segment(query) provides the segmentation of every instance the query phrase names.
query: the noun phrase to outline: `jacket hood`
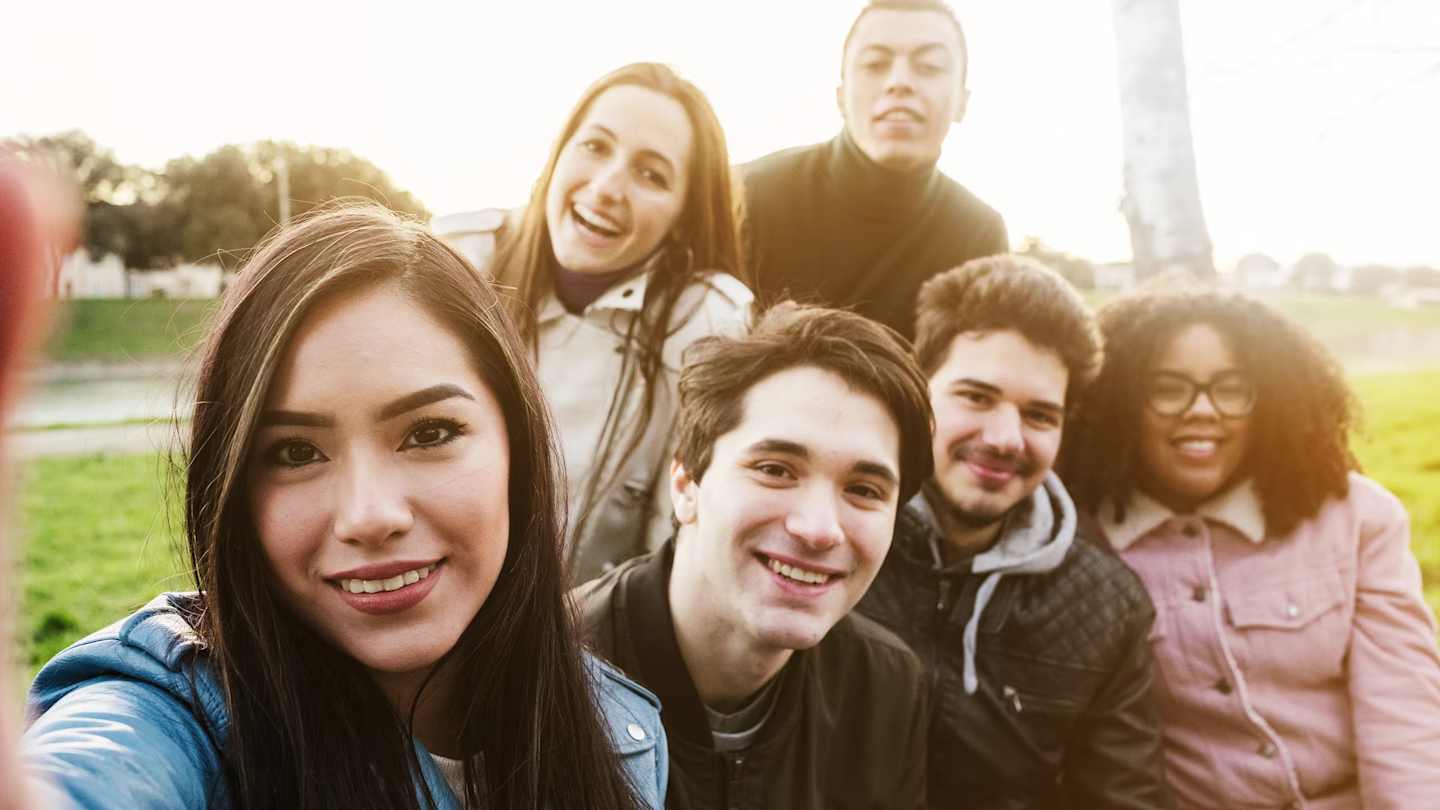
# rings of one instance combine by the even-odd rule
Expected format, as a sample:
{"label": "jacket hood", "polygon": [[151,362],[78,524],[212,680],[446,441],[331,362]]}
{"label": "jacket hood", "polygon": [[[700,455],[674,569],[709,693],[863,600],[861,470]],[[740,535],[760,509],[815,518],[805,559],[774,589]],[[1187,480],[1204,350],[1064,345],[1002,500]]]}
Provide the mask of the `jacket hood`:
{"label": "jacket hood", "polygon": [[[967,694],[974,694],[978,688],[978,676],[975,664],[981,618],[1003,576],[1045,574],[1058,568],[1075,542],[1078,518],[1074,503],[1058,477],[1050,471],[1025,503],[1017,504],[1005,518],[999,539],[988,549],[975,556],[971,563],[971,572],[985,577],[976,594],[974,608],[963,633],[964,655],[963,681]],[[944,534],[923,489],[906,505],[927,527],[936,568],[943,565],[938,543],[944,542]]]}

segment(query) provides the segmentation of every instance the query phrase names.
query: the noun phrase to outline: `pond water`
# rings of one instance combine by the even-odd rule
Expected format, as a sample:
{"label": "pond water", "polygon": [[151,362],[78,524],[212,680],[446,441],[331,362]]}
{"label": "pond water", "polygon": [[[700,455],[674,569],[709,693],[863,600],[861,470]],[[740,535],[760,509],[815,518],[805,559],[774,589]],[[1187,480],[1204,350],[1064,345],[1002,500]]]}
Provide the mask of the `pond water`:
{"label": "pond water", "polygon": [[10,427],[36,427],[44,425],[110,423],[131,420],[172,418],[176,413],[176,402],[189,402],[188,392],[179,393],[181,380],[172,376],[140,376],[115,378],[48,381],[32,386],[20,402],[10,421]]}

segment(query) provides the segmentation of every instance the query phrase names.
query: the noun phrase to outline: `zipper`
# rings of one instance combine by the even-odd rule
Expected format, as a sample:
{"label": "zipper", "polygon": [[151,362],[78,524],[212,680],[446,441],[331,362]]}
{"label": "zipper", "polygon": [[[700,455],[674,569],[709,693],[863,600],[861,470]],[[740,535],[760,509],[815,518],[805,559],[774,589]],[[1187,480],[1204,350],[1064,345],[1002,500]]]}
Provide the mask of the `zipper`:
{"label": "zipper", "polygon": [[1012,686],[1006,685],[1002,687],[1002,694],[1004,698],[1009,701],[1012,707],[1017,714],[1023,712],[1023,706],[1018,692]]}

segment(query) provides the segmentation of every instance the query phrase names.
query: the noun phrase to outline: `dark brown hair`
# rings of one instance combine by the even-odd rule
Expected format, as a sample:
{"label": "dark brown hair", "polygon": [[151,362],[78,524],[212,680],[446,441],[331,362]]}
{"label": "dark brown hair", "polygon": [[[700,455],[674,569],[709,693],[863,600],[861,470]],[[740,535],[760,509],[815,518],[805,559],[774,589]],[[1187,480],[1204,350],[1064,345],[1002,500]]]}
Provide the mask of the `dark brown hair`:
{"label": "dark brown hair", "polygon": [[857,15],[846,34],[842,48],[842,65],[841,69],[842,81],[845,74],[845,59],[848,54],[849,46],[860,23],[867,15],[875,11],[886,10],[916,12],[931,12],[943,15],[951,22],[958,38],[959,46],[959,75],[962,88],[968,80],[968,47],[963,27],[952,8],[941,0],[870,0]]}
{"label": "dark brown hair", "polygon": [[1098,372],[1101,356],[1100,339],[1094,316],[1076,290],[1061,275],[1036,260],[1010,253],[977,259],[933,277],[924,284],[917,295],[915,348],[918,364],[929,378],[944,364],[956,335],[1013,330],[1037,347],[1055,352],[1067,369],[1066,403],[1072,403]]}
{"label": "dark brown hair", "polygon": [[1082,508],[1093,513],[1107,503],[1114,505],[1116,519],[1122,519],[1140,473],[1138,447],[1148,375],[1157,359],[1180,331],[1194,324],[1206,324],[1218,332],[1257,386],[1256,405],[1251,415],[1250,444],[1241,469],[1252,477],[1263,507],[1268,534],[1283,535],[1316,513],[1327,498],[1347,494],[1348,472],[1358,468],[1347,442],[1355,406],[1341,369],[1321,344],[1305,331],[1262,302],[1236,293],[1192,289],[1172,291],[1146,291],[1116,299],[1102,307],[1097,315],[1105,344],[1105,362],[1066,432],[1060,468],[1068,486]]}
{"label": "dark brown hair", "polygon": [[679,408],[676,457],[696,483],[707,471],[716,440],[741,424],[746,392],[765,379],[789,368],[812,367],[834,372],[855,390],[880,400],[895,421],[900,435],[900,503],[904,504],[933,473],[930,440],[933,419],[925,380],[909,354],[905,340],[892,329],[852,312],[783,302],[769,309],[748,334],[736,337],[710,336],[695,342],[687,351],[679,382]]}
{"label": "dark brown hair", "polygon": [[[491,269],[497,280],[516,289],[515,316],[525,340],[534,345],[538,307],[552,288],[555,262],[545,210],[547,192],[563,150],[600,94],[616,86],[636,86],[673,98],[685,110],[693,135],[686,197],[677,222],[655,256],[640,316],[631,321],[625,333],[625,362],[607,404],[597,401],[597,407],[606,407],[607,416],[586,492],[570,494],[582,505],[570,535],[580,537],[590,514],[611,482],[602,480],[607,470],[619,471],[613,461],[626,458],[640,446],[654,413],[656,390],[660,386],[663,342],[695,315],[695,309],[677,313],[678,301],[687,287],[703,281],[705,271],[741,272],[734,185],[723,128],[703,92],[668,67],[653,63],[635,63],[619,68],[593,83],[577,102],[555,142],[518,226],[502,234]],[[637,370],[643,383],[639,414],[626,436],[620,434],[624,402]]]}
{"label": "dark brown hair", "polygon": [[558,461],[540,393],[522,344],[489,283],[423,226],[372,205],[329,205],[265,238],[228,291],[204,349],[197,387],[185,491],[185,534],[202,607],[193,620],[225,696],[230,722],[221,751],[225,786],[236,806],[250,808],[418,808],[421,779],[407,719],[393,709],[360,664],[307,627],[278,596],[249,510],[245,469],[257,420],[276,367],[294,331],[319,300],[371,285],[391,284],[460,337],[472,352],[471,360],[501,406],[511,449],[508,495],[511,535],[501,571],[490,596],[442,662],[468,690],[448,697],[453,715],[461,718],[466,806],[500,808],[620,808],[634,805],[629,788],[599,720],[563,591]]}

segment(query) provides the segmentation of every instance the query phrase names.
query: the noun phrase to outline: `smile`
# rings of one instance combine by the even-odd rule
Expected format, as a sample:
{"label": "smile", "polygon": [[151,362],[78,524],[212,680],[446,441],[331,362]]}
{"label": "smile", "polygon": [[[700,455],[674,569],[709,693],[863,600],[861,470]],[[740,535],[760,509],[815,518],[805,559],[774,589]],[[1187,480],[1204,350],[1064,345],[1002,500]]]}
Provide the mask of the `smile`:
{"label": "smile", "polygon": [[572,203],[569,210],[572,218],[578,226],[602,238],[612,238],[620,236],[623,232],[622,228],[611,219],[588,207],[577,203]]}
{"label": "smile", "polygon": [[878,121],[919,123],[923,123],[924,119],[920,114],[912,110],[903,108],[897,108],[886,111],[875,118]]}
{"label": "smile", "polygon": [[802,586],[822,587],[839,578],[839,574],[807,568],[793,562],[785,562],[764,554],[757,554],[757,559],[769,569],[771,573],[784,582]]}
{"label": "smile", "polygon": [[429,577],[432,572],[438,567],[438,563],[434,563],[416,569],[412,569],[385,579],[338,579],[338,584],[341,589],[353,594],[367,593],[390,592],[398,590],[403,587],[414,584]]}
{"label": "smile", "polygon": [[1182,457],[1197,460],[1207,460],[1213,458],[1217,452],[1221,440],[1213,438],[1183,437],[1170,442]]}

